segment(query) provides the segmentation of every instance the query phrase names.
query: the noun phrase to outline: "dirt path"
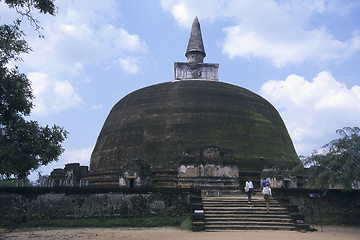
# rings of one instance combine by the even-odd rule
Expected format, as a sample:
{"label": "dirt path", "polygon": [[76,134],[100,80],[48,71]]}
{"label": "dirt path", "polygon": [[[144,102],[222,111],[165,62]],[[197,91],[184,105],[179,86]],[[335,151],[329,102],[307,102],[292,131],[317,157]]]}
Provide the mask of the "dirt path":
{"label": "dirt path", "polygon": [[230,240],[254,240],[258,239],[275,240],[313,240],[360,240],[360,227],[324,227],[323,232],[320,231],[303,233],[294,231],[242,231],[220,232],[197,232],[185,231],[174,229],[148,229],[144,230],[122,229],[96,228],[49,230],[32,230],[8,232],[0,232],[0,240],[7,239],[31,239],[42,240],[49,239],[53,240],[70,239],[91,240],[95,239],[104,240],[111,239],[134,240],[168,240],[178,240],[182,239],[193,240],[219,240],[223,239]]}

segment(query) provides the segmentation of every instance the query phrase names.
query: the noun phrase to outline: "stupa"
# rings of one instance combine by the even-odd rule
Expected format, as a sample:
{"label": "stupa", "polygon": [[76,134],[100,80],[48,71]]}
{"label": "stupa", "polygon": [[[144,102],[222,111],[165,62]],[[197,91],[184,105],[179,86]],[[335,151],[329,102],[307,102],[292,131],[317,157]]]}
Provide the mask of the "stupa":
{"label": "stupa", "polygon": [[116,103],[109,114],[98,137],[96,144],[91,156],[89,175],[84,180],[88,185],[130,187],[198,187],[204,189],[236,190],[247,177],[252,177],[255,184],[265,175],[277,186],[297,187],[296,176],[291,175],[291,169],[300,163],[285,125],[278,112],[269,102],[260,96],[244,88],[218,80],[218,63],[203,63],[205,53],[199,21],[195,18],[192,28],[186,54],[188,62],[174,62],[175,79],[140,89],[129,94]]}

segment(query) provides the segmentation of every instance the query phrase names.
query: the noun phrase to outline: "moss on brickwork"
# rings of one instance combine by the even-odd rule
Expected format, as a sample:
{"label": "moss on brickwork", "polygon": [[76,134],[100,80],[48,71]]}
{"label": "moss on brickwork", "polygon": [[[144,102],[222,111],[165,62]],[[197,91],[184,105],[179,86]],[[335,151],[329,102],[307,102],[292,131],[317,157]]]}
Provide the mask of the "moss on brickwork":
{"label": "moss on brickwork", "polygon": [[256,94],[244,88],[222,82],[198,81],[179,81],[162,83],[141,89],[131,93],[119,101],[112,109],[101,131],[91,158],[90,172],[97,173],[120,170],[133,158],[142,159],[149,163],[152,169],[177,169],[180,158],[181,152],[187,149],[211,146],[233,150],[235,155],[238,159],[240,169],[247,169],[262,170],[267,162],[281,161],[290,168],[298,164],[298,158],[286,128],[278,112],[268,101]]}

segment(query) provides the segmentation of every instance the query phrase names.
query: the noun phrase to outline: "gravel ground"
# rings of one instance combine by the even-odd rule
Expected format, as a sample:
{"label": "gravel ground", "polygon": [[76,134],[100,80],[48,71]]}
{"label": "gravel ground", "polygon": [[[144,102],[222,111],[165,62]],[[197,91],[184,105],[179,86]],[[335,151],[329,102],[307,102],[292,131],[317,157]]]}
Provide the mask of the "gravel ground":
{"label": "gravel ground", "polygon": [[[170,228],[142,229],[138,230],[134,229],[114,228],[92,228],[70,229],[53,229],[19,230],[8,232],[0,229],[0,239],[33,239],[40,240],[51,239],[55,240],[68,239],[82,239],[86,240],[99,239],[103,240],[112,239],[146,240],[154,239],[159,240],[163,240],[167,239],[172,240],[178,240],[182,239],[193,240],[218,240],[222,239],[231,240],[257,240],[255,239],[266,240],[310,240],[314,239],[319,240],[360,240],[360,227],[329,227],[327,226],[323,228],[323,232],[319,231],[302,233],[295,231],[238,231],[216,232],[198,232],[184,231]],[[320,230],[320,226],[316,228]]]}

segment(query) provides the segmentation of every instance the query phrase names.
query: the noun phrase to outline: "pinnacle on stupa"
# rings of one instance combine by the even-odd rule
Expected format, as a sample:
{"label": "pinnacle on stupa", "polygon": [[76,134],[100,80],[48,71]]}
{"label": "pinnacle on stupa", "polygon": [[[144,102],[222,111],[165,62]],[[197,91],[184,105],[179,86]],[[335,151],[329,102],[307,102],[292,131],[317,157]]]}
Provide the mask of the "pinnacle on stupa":
{"label": "pinnacle on stupa", "polygon": [[191,32],[187,49],[185,55],[188,59],[188,62],[201,63],[203,63],[203,59],[206,55],[204,48],[200,26],[199,20],[196,16],[193,22]]}

